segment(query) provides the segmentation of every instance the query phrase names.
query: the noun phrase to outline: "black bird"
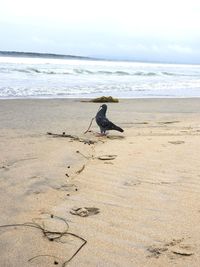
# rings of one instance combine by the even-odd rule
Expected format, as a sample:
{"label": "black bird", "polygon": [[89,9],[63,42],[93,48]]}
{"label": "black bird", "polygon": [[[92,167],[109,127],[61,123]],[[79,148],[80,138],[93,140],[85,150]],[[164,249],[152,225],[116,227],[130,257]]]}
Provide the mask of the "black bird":
{"label": "black bird", "polygon": [[98,111],[95,118],[96,118],[96,122],[100,128],[101,134],[105,135],[105,132],[108,130],[115,130],[120,132],[124,132],[125,131],[121,128],[117,126],[106,118],[107,105],[106,104],[102,104],[104,105],[100,106],[101,109]]}

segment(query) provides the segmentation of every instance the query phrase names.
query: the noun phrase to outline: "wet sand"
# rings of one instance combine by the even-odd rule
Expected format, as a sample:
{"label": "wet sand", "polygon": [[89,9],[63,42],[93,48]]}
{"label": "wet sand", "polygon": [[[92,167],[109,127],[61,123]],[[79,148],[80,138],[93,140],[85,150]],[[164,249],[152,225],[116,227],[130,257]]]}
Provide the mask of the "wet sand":
{"label": "wet sand", "polygon": [[[101,104],[88,103],[77,100],[56,99],[58,100],[0,100],[0,214],[0,225],[22,224],[28,222],[33,222],[49,231],[71,233],[78,235],[48,236],[34,225],[0,227],[0,253],[2,266],[12,267],[17,266],[62,266],[77,250],[84,242],[76,236],[84,238],[87,242],[68,264],[68,266],[131,266],[143,267],[154,266],[200,266],[200,233],[199,229],[200,211],[200,166],[199,162],[200,140],[200,99],[146,99],[122,100],[117,104],[108,104],[108,118],[124,129],[125,133],[110,132],[108,137],[98,137],[93,133],[83,134]],[[47,132],[72,134],[84,139],[95,141],[94,145],[67,138],[49,136]],[[96,207],[100,213],[86,217],[78,216],[85,214],[86,210],[77,210],[86,207]],[[104,155],[115,155],[113,160],[100,160],[98,157]],[[94,121],[92,130],[99,131]],[[74,214],[73,209],[78,212]]]}

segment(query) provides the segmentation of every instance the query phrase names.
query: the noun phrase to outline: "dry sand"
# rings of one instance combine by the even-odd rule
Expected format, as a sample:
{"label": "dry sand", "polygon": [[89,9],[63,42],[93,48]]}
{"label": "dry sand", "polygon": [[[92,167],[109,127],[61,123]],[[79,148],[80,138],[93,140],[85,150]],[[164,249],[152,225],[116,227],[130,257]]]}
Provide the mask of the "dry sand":
{"label": "dry sand", "polygon": [[[28,222],[34,222],[48,230],[62,232],[66,230],[65,219],[69,226],[67,233],[72,233],[86,239],[87,243],[66,266],[130,267],[169,266],[192,267],[200,266],[200,166],[199,162],[200,140],[200,99],[152,99],[122,100],[117,104],[109,104],[108,117],[126,130],[124,133],[110,132],[109,137],[97,137],[92,133],[83,134],[100,104],[86,103],[75,100],[0,100],[0,214],[0,225],[21,224]],[[83,242],[75,236],[67,234],[53,241],[55,234],[47,239],[40,229],[30,226],[0,227],[0,266],[9,267],[38,266],[36,267],[62,266],[73,255]],[[98,142],[90,145],[68,138],[56,138],[46,135],[47,131],[58,133],[64,132]],[[100,213],[86,217],[71,214],[70,211],[76,207],[94,207],[99,209]],[[108,155],[117,155],[114,160],[100,160],[97,156]],[[94,122],[92,130],[99,131]]]}

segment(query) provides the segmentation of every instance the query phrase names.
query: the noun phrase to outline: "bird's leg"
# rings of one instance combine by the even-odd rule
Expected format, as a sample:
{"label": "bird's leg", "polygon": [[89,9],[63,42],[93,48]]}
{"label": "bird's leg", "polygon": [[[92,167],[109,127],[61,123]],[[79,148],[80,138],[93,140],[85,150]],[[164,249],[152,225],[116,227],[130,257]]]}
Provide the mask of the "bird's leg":
{"label": "bird's leg", "polygon": [[106,134],[104,133],[96,133],[96,136],[99,137],[106,136]]}
{"label": "bird's leg", "polygon": [[107,136],[108,132],[107,132],[103,130],[102,129],[100,133],[96,133],[96,136],[99,137]]}

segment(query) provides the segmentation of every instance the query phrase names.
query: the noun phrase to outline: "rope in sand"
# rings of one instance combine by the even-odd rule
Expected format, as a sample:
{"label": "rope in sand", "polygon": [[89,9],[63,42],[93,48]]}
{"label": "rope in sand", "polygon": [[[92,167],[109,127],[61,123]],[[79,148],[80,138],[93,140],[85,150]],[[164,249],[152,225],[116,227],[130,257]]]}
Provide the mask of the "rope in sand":
{"label": "rope in sand", "polygon": [[[52,215],[51,214],[51,218],[54,218],[62,221],[66,224],[66,228],[65,231],[62,232],[58,231],[50,231],[46,229],[45,228],[45,227],[40,225],[40,224],[34,222],[30,222],[19,224],[14,224],[0,225],[0,228],[19,227],[27,227],[39,229],[43,234],[46,239],[47,237],[47,240],[52,242],[56,240],[58,242],[63,243],[63,240],[62,242],[58,240],[61,238],[61,237],[69,235],[74,237],[82,241],[82,243],[81,245],[75,252],[71,257],[62,263],[62,267],[65,267],[80,251],[85,245],[87,242],[86,240],[78,235],[71,232],[68,232],[69,226],[66,220],[63,218]],[[59,258],[53,255],[43,254],[45,255],[38,255],[33,257],[28,260],[28,262],[30,262],[37,258],[42,257],[51,257],[55,259],[59,259]],[[60,263],[58,261],[54,261],[55,266],[56,265]]]}

